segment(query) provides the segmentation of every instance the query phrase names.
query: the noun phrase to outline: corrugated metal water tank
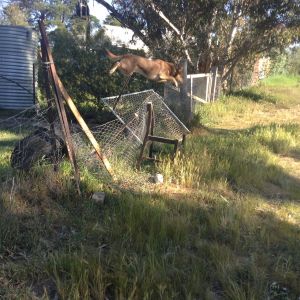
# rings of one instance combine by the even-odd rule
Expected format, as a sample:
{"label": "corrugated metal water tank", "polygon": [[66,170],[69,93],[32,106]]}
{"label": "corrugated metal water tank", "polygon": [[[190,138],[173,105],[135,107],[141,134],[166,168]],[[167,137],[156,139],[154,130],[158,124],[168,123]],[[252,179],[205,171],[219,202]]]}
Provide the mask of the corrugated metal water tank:
{"label": "corrugated metal water tank", "polygon": [[31,107],[34,103],[34,86],[35,82],[34,77],[34,69],[33,65],[36,59],[37,41],[34,31],[29,27],[0,25],[0,109],[21,109]]}

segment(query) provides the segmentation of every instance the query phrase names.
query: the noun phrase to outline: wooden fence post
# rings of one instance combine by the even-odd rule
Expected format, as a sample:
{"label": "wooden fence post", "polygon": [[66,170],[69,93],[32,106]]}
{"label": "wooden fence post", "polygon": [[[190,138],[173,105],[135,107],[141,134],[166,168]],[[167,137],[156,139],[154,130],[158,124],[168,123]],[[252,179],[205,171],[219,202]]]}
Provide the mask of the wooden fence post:
{"label": "wooden fence post", "polygon": [[183,109],[184,115],[184,119],[188,122],[190,122],[191,121],[193,117],[192,106],[192,98],[190,97],[188,97],[187,82],[187,60],[186,58],[182,61],[183,67],[183,82],[180,88],[180,91],[181,105]]}
{"label": "wooden fence post", "polygon": [[205,101],[208,102],[208,75],[206,74],[205,78],[206,76],[206,84],[205,97]]}
{"label": "wooden fence post", "polygon": [[44,47],[43,42],[42,40],[40,41],[41,45],[41,56],[43,75],[45,81],[45,85],[44,87],[46,95],[48,112],[47,110],[47,118],[50,125],[50,138],[53,154],[52,158],[52,162],[54,165],[54,171],[58,171],[58,162],[57,151],[55,133],[55,123],[54,125],[55,119],[54,104],[51,98],[50,76],[49,70],[49,66],[47,56],[45,49],[45,45]]}
{"label": "wooden fence post", "polygon": [[195,112],[195,106],[193,96],[193,85],[194,77],[192,74],[188,76],[190,76],[190,102],[191,110],[192,118]]}
{"label": "wooden fence post", "polygon": [[214,67],[212,71],[213,75],[213,81],[214,79],[213,88],[213,98],[212,96],[213,103],[215,101],[216,97],[216,89],[217,81],[218,71],[218,67]]}

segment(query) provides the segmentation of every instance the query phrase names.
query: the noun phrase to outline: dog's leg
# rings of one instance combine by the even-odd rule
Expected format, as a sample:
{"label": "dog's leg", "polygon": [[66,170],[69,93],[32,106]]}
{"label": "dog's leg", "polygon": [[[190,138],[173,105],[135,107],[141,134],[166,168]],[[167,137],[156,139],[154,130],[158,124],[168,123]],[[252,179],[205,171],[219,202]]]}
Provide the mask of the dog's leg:
{"label": "dog's leg", "polygon": [[109,72],[110,76],[111,75],[117,70],[120,65],[120,62],[116,62],[113,66]]}
{"label": "dog's leg", "polygon": [[125,89],[126,88],[127,88],[131,79],[133,74],[132,74],[128,76],[127,76],[126,80],[118,97],[116,102],[113,107],[113,110],[115,110],[118,103],[119,102],[122,95]]}
{"label": "dog's leg", "polygon": [[175,78],[171,76],[164,75],[160,75],[160,79],[159,82],[164,82],[169,81],[173,82],[176,87],[178,87],[178,84]]}

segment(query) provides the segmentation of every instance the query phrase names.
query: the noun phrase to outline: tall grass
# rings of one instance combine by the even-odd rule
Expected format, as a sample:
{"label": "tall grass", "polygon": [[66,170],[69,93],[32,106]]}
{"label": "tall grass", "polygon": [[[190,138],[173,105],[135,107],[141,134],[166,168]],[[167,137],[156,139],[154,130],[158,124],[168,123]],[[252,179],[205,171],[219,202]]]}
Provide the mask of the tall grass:
{"label": "tall grass", "polygon": [[[270,102],[274,95],[269,91],[270,86],[266,83],[265,87],[271,98],[262,95],[259,101],[249,98],[249,94],[231,95],[212,105],[200,108],[200,124],[196,124],[187,142],[185,152],[172,161],[166,156],[157,168],[164,174],[165,184],[150,190],[140,188],[138,178],[132,175],[132,180],[120,187],[106,183],[82,167],[82,198],[77,195],[69,162],[61,164],[59,172],[55,173],[49,165],[36,166],[29,174],[20,174],[9,167],[9,157],[14,143],[19,136],[12,132],[0,132],[0,209],[0,298],[7,299],[273,299],[297,299],[300,295],[299,277],[300,263],[300,237],[299,233],[300,215],[300,182],[296,172],[291,172],[280,165],[282,157],[293,159],[297,168],[300,154],[300,124],[288,118],[298,109],[295,100],[286,103],[287,119],[278,121],[280,116],[273,117],[275,111],[283,108],[280,87],[270,87],[277,89],[276,102]],[[92,192],[100,190],[106,193],[105,204],[91,202]],[[261,122],[260,117],[266,114],[271,117]],[[262,87],[257,87],[251,92],[259,94]],[[129,172],[119,170],[126,180]]]}
{"label": "tall grass", "polygon": [[185,154],[177,158],[174,163],[169,159],[164,160],[160,168],[168,181],[191,188],[197,188],[205,182],[208,184],[217,180],[226,182],[236,189],[252,192],[263,191],[266,183],[270,182],[279,186],[291,197],[297,199],[300,195],[300,186],[296,180],[288,179],[288,175],[277,163],[278,159],[275,154],[287,154],[300,149],[299,134],[300,136],[300,125],[294,124],[280,125],[272,124],[268,126],[257,126],[253,128],[236,132],[231,130],[225,132],[213,131],[209,134],[199,136],[194,135],[189,138],[185,151]]}

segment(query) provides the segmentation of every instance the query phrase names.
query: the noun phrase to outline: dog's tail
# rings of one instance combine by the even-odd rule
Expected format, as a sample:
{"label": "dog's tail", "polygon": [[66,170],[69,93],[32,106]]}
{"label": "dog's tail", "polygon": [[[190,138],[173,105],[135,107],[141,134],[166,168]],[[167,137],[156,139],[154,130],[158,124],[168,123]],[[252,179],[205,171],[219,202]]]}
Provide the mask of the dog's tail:
{"label": "dog's tail", "polygon": [[116,55],[112,53],[112,52],[107,49],[105,49],[106,51],[107,57],[112,60],[116,60],[114,61],[122,59],[123,56],[121,55]]}

